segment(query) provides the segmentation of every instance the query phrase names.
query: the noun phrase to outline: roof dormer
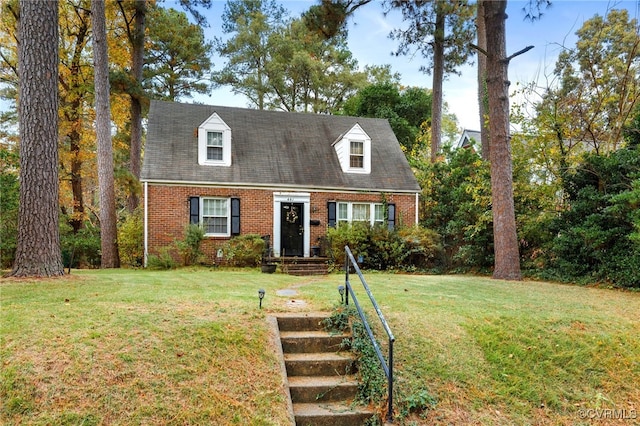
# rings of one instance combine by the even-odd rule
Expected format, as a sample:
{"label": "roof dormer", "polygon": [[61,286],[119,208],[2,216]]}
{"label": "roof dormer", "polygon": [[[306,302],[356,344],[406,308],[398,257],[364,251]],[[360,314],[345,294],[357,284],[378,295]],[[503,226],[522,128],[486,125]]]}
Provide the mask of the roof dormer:
{"label": "roof dormer", "polygon": [[351,129],[339,137],[333,144],[335,150],[337,155],[343,172],[348,173],[371,174],[371,139],[363,129],[356,123]]}
{"label": "roof dormer", "polygon": [[211,116],[204,121],[198,128],[198,164],[202,165],[221,166],[231,166],[231,129],[221,118],[215,111]]}

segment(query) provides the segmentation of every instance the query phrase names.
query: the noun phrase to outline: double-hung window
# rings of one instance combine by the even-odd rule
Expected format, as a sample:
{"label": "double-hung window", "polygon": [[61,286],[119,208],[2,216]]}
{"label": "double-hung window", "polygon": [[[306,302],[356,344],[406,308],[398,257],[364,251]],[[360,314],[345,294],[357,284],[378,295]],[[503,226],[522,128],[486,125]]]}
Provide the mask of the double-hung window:
{"label": "double-hung window", "polygon": [[207,131],[207,161],[223,161],[223,133],[216,131]]}
{"label": "double-hung window", "polygon": [[205,234],[213,236],[229,236],[230,220],[230,212],[229,199],[221,198],[202,198],[202,223]]}
{"label": "double-hung window", "polygon": [[341,202],[337,202],[337,222],[342,223],[365,222],[371,225],[380,224],[384,224],[385,220],[385,216],[384,205],[380,203],[363,203]]}
{"label": "double-hung window", "polygon": [[349,159],[350,163],[350,168],[355,169],[360,169],[364,168],[364,141],[350,141],[350,155]]}

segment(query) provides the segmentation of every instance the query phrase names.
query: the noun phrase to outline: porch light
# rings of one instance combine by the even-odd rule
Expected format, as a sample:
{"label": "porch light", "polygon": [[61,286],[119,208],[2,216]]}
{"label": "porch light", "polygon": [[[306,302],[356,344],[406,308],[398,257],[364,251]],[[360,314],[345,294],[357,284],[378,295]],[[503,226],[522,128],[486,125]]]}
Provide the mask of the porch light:
{"label": "porch light", "polygon": [[339,285],[338,287],[338,291],[340,295],[341,299],[341,303],[344,303],[344,301],[345,287],[343,285]]}
{"label": "porch light", "polygon": [[260,289],[258,290],[259,302],[259,307],[261,310],[262,306],[262,301],[266,293],[264,289]]}

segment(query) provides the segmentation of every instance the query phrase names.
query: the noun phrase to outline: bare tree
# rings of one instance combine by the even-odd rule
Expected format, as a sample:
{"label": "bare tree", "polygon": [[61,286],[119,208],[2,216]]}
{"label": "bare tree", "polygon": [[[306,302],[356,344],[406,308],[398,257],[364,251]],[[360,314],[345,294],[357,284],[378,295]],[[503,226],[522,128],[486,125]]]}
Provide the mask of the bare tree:
{"label": "bare tree", "polygon": [[63,276],[63,268],[59,237],[58,137],[58,0],[44,2],[21,0],[20,7],[18,60],[19,84],[20,172],[20,199],[18,225],[17,250],[11,276],[21,277],[32,276]]}
{"label": "bare tree", "polygon": [[120,267],[117,238],[117,225],[114,180],[113,152],[110,128],[109,68],[108,59],[108,51],[106,35],[105,10],[104,0],[92,0],[91,7],[93,34],[94,77],[97,145],[98,175],[100,198],[101,268],[115,268]]}

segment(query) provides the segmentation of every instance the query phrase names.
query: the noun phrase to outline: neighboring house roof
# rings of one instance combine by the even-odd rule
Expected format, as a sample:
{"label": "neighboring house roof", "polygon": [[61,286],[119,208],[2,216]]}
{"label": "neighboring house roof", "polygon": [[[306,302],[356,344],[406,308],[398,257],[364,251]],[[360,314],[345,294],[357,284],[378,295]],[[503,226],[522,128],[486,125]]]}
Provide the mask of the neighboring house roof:
{"label": "neighboring house roof", "polygon": [[473,148],[479,151],[481,147],[481,132],[479,131],[464,129],[462,134],[456,145],[456,148]]}
{"label": "neighboring house roof", "polygon": [[[381,119],[270,111],[218,106],[152,101],[148,121],[148,129],[141,180],[152,182],[262,186],[316,189],[337,189],[409,192],[418,192],[420,188],[393,132],[387,120]],[[197,128],[215,112],[231,129],[231,167],[198,165],[198,145]],[[343,173],[333,143],[355,126],[359,125],[371,139],[371,172],[367,174]]]}

